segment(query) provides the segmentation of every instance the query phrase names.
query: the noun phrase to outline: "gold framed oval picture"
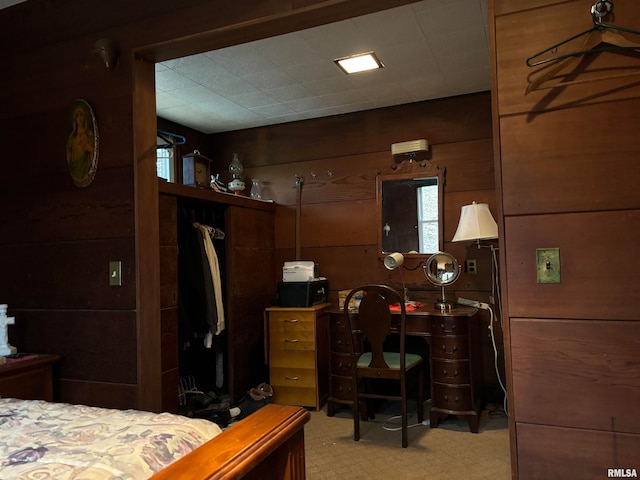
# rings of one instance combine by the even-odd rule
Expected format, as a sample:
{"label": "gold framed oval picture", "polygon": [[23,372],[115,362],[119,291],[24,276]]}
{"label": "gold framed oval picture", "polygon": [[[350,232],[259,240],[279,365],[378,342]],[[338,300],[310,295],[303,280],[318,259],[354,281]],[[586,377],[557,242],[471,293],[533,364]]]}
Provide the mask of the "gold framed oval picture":
{"label": "gold framed oval picture", "polygon": [[93,180],[97,171],[98,157],[98,129],[94,113],[90,105],[85,100],[79,99],[73,103],[67,123],[66,150],[67,165],[74,184],[79,187],[87,187]]}

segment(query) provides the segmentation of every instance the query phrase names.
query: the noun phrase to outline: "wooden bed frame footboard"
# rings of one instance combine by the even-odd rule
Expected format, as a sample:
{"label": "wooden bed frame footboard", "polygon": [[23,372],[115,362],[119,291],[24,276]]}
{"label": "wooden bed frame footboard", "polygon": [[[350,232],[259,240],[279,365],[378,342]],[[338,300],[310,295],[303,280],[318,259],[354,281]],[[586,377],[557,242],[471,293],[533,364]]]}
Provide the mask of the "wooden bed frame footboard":
{"label": "wooden bed frame footboard", "polygon": [[237,479],[254,480],[305,480],[304,424],[311,418],[309,412],[302,407],[269,404],[229,428],[188,455],[175,462],[165,469],[153,476],[151,480],[209,480],[218,479],[233,480]]}

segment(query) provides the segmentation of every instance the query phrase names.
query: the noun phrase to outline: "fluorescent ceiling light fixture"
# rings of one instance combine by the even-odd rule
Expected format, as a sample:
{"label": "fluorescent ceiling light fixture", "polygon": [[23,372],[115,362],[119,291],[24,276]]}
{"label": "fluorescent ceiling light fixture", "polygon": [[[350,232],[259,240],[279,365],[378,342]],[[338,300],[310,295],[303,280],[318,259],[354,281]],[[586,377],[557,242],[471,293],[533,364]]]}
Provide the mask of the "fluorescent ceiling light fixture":
{"label": "fluorescent ceiling light fixture", "polygon": [[333,60],[346,74],[351,74],[385,67],[372,51],[367,53],[359,54]]}

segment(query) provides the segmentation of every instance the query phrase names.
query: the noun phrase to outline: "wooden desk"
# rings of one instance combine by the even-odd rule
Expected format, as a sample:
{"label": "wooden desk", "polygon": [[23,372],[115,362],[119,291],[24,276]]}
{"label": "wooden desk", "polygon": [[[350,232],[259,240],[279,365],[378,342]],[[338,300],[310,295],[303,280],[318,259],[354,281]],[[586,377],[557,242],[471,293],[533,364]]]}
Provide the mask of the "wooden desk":
{"label": "wooden desk", "polygon": [[34,355],[17,360],[9,361],[0,365],[0,397],[10,397],[15,398],[53,401],[53,364],[61,358],[59,355]]}
{"label": "wooden desk", "polygon": [[[429,375],[432,404],[430,414],[430,424],[432,428],[438,427],[439,420],[449,415],[455,415],[466,419],[472,432],[477,434],[480,411],[482,404],[481,393],[482,377],[480,343],[480,324],[476,309],[468,307],[458,307],[449,312],[440,312],[426,306],[407,313],[406,320],[407,336],[423,338],[428,345]],[[327,413],[332,417],[336,404],[352,404],[351,379],[351,361],[349,351],[349,328],[342,311],[334,310],[329,312],[329,328],[331,364],[330,371],[330,390]],[[357,313],[350,313],[351,320],[357,322]]]}

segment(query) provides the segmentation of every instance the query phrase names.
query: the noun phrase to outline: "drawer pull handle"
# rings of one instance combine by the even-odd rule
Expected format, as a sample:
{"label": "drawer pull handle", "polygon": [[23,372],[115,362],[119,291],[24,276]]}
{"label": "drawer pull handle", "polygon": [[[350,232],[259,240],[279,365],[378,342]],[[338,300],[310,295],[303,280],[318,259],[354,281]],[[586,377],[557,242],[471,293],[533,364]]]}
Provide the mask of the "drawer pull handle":
{"label": "drawer pull handle", "polygon": [[446,324],[442,323],[440,325],[442,330],[443,329],[444,330],[445,329],[445,325]]}
{"label": "drawer pull handle", "polygon": [[457,346],[453,346],[452,350],[453,352],[457,351]]}
{"label": "drawer pull handle", "polygon": [[446,376],[447,374],[447,370],[445,370],[447,369],[443,370],[443,375]]}
{"label": "drawer pull handle", "polygon": [[457,329],[456,328],[456,324],[453,324],[451,328],[453,330]]}
{"label": "drawer pull handle", "polygon": [[297,323],[300,321],[297,319],[286,319],[285,322],[290,323]]}
{"label": "drawer pull handle", "polygon": [[286,381],[287,380],[291,380],[296,381],[300,379],[300,377],[293,377],[285,376]]}
{"label": "drawer pull handle", "polygon": [[444,400],[447,401],[448,401],[448,395],[444,395]]}
{"label": "drawer pull handle", "polygon": [[454,377],[457,377],[459,373],[458,372],[456,369],[454,372]]}
{"label": "drawer pull handle", "polygon": [[285,339],[285,342],[293,343],[297,343],[300,341],[297,339]]}

